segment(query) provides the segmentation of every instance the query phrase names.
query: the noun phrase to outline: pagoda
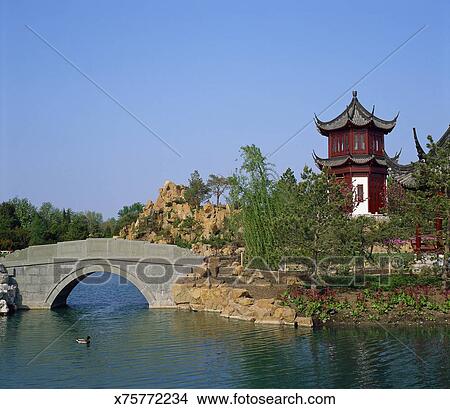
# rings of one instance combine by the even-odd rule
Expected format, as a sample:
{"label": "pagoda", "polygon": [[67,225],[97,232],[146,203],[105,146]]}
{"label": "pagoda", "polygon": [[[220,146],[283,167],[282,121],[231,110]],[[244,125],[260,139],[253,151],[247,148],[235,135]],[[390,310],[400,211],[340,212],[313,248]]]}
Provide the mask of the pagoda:
{"label": "pagoda", "polygon": [[[388,166],[384,150],[384,136],[394,129],[398,115],[393,120],[383,120],[374,115],[374,107],[370,112],[359,102],[356,91],[353,91],[353,97],[350,103],[342,113],[335,118],[327,122],[322,121],[315,115],[315,121],[318,131],[324,136],[328,138],[328,158],[321,158],[313,152],[313,156],[316,164],[320,169],[326,168],[330,174],[335,175],[338,179],[342,179],[355,194],[356,207],[353,213],[354,215],[373,214],[378,214],[385,204],[386,186],[386,180],[388,172]],[[397,157],[391,159],[395,161]]]}

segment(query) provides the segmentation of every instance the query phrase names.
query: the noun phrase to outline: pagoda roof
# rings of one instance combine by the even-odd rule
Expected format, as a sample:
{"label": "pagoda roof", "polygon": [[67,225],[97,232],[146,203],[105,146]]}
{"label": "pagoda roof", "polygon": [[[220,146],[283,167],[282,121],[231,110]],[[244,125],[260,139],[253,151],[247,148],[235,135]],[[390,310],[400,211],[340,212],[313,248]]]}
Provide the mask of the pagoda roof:
{"label": "pagoda roof", "polygon": [[364,165],[370,163],[372,161],[381,166],[387,166],[385,157],[381,157],[369,154],[357,155],[348,155],[330,158],[322,158],[316,155],[316,154],[313,150],[313,157],[316,164],[321,170],[324,167],[337,167],[349,164]]}
{"label": "pagoda roof", "polygon": [[[406,188],[416,188],[417,184],[414,175],[416,164],[420,161],[426,161],[427,156],[434,153],[432,151],[426,152],[422,147],[418,138],[415,128],[413,128],[413,135],[419,161],[414,162],[404,165],[398,163],[399,154],[393,157],[389,157],[385,152],[385,159],[389,170],[389,174],[399,183]],[[450,139],[450,125],[441,137],[435,144],[439,147],[444,146]]]}
{"label": "pagoda roof", "polygon": [[327,122],[325,121],[321,121],[315,114],[315,122],[318,129],[321,134],[327,136],[329,132],[341,129],[349,125],[352,125],[358,127],[364,127],[370,125],[372,125],[380,130],[385,134],[391,132],[395,126],[398,114],[391,120],[384,120],[374,115],[375,105],[370,113],[359,101],[357,97],[357,91],[353,91],[353,97],[350,103],[342,113],[333,119]]}
{"label": "pagoda roof", "polygon": [[398,163],[398,156],[393,158],[392,158],[385,154],[385,159],[389,170],[389,174],[393,179],[406,188],[415,188],[417,184],[414,176],[415,167],[417,162],[413,162],[409,164],[403,165]]}
{"label": "pagoda roof", "polygon": [[[426,154],[419,141],[417,135],[415,128],[413,128],[414,139],[419,159],[424,159],[427,154]],[[445,145],[449,140],[450,142],[450,124],[447,129],[438,141],[434,142],[437,147],[441,147]]]}
{"label": "pagoda roof", "polygon": [[446,143],[450,141],[450,123],[447,129],[442,136],[436,143],[437,146],[440,147],[444,146]]}

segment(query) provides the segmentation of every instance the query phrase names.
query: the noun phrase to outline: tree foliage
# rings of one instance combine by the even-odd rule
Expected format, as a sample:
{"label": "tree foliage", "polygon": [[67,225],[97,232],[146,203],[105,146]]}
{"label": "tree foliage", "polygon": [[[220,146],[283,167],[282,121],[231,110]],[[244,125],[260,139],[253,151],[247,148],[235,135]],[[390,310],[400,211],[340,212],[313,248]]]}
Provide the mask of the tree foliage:
{"label": "tree foliage", "polygon": [[430,136],[428,145],[429,151],[422,160],[416,163],[413,175],[415,182],[415,188],[406,190],[393,180],[388,179],[386,214],[389,218],[391,234],[404,239],[409,239],[415,235],[416,226],[420,227],[422,233],[435,235],[436,219],[441,219],[443,226],[442,235],[439,239],[444,243],[448,255],[449,241],[450,237],[449,230],[450,194],[450,141],[438,146]]}
{"label": "tree foliage", "polygon": [[275,210],[273,198],[273,191],[275,182],[274,177],[273,165],[268,162],[259,149],[254,145],[249,146],[245,146],[241,148],[241,155],[243,162],[240,169],[234,174],[231,180],[232,190],[230,196],[236,206],[240,208],[240,217],[243,229],[243,238],[245,243],[246,255],[249,259],[258,259],[270,265],[275,265],[277,257],[274,232]]}
{"label": "tree foliage", "polygon": [[203,201],[207,200],[210,196],[210,190],[207,184],[203,180],[197,170],[194,170],[191,175],[188,181],[188,186],[185,191],[185,198],[188,203],[193,207],[199,207]]}
{"label": "tree foliage", "polygon": [[115,226],[113,230],[116,235],[119,233],[122,228],[136,221],[139,215],[143,211],[144,206],[141,202],[136,202],[129,206],[125,206],[119,210],[118,215],[118,219]]}
{"label": "tree foliage", "polygon": [[389,219],[378,220],[368,216],[352,217],[351,213],[355,206],[354,193],[344,184],[325,171],[316,173],[305,166],[298,181],[293,171],[288,169],[277,179],[272,166],[257,147],[253,146],[242,147],[242,165],[234,176],[230,196],[234,205],[240,209],[239,215],[248,260],[258,260],[261,267],[265,265],[271,268],[277,268],[280,262],[285,258],[307,257],[313,260],[316,264],[328,257],[343,256],[347,257],[360,256],[366,259],[372,258],[374,246],[393,242],[390,238],[395,237],[395,231]]}
{"label": "tree foliage", "polygon": [[14,198],[6,202],[0,203],[0,250],[16,250],[32,245],[38,245],[55,243],[59,241],[80,240],[88,238],[111,237],[119,233],[120,229],[126,225],[136,220],[143,207],[142,203],[135,203],[129,206],[124,206],[118,213],[118,219],[112,218],[104,221],[101,213],[91,211],[81,212],[75,212],[70,209],[58,209],[49,202],[45,202],[38,208],[31,204],[28,199]]}
{"label": "tree foliage", "polygon": [[231,185],[231,178],[213,174],[210,174],[206,185],[208,189],[211,194],[216,200],[216,205],[219,205],[221,196],[225,193],[225,191],[229,189]]}

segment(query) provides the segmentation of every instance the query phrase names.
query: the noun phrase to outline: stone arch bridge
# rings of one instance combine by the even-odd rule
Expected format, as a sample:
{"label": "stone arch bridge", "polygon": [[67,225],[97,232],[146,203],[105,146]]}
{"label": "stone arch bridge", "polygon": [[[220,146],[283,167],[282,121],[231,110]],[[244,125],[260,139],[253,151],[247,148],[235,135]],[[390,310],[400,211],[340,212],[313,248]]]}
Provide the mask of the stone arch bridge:
{"label": "stone arch bridge", "polygon": [[169,307],[174,305],[171,293],[171,286],[181,277],[191,271],[192,267],[201,263],[202,257],[194,254],[189,250],[172,245],[156,244],[140,241],[134,241],[119,239],[88,239],[79,241],[60,242],[56,244],[33,246],[15,252],[0,260],[6,268],[11,281],[17,286],[16,306],[21,309],[47,309],[65,305],[68,295],[78,283],[94,272],[107,272],[119,275],[136,286],[146,299],[150,307]]}

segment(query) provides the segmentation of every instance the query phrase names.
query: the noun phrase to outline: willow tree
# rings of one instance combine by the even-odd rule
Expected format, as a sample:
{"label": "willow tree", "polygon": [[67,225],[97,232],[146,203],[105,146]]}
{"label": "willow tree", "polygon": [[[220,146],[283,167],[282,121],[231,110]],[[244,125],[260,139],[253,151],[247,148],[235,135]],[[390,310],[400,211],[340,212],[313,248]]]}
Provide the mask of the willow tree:
{"label": "willow tree", "polygon": [[241,147],[241,153],[242,163],[231,179],[231,185],[230,198],[233,203],[240,208],[239,215],[243,230],[243,236],[246,252],[246,258],[253,266],[262,267],[266,266],[275,267],[277,263],[274,232],[275,210],[273,200],[273,192],[275,176],[273,165],[269,163],[258,147],[253,145]]}

